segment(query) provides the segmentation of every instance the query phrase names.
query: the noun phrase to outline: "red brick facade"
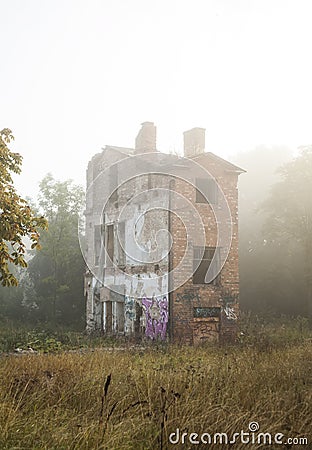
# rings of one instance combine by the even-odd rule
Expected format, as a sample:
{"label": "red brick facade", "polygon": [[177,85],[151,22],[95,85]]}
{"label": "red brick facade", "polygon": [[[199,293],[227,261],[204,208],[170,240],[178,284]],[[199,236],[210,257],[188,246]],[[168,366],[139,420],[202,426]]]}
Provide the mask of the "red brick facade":
{"label": "red brick facade", "polygon": [[[238,254],[238,194],[237,183],[240,170],[229,165],[229,163],[208,153],[204,153],[196,158],[196,162],[206,169],[215,179],[223,192],[228,203],[231,215],[232,225],[231,247],[227,258],[216,283],[204,284],[194,284],[191,278],[171,294],[171,320],[170,327],[172,339],[176,342],[182,342],[192,344],[197,344],[207,341],[226,341],[235,339],[237,331],[237,321],[239,309],[239,277]],[[218,229],[215,217],[211,206],[206,203],[196,203],[196,196],[194,187],[179,180],[175,187],[178,192],[189,198],[199,213],[204,223],[206,239],[205,246],[210,247],[216,247]],[[172,252],[172,261],[173,267],[178,264],[185,252],[186,238],[184,227],[174,215],[171,221],[171,231],[174,241]],[[215,315],[211,317],[196,317],[196,308],[199,308],[199,315],[202,308],[210,308]],[[193,226],[193,223],[186,223],[185,226]]]}

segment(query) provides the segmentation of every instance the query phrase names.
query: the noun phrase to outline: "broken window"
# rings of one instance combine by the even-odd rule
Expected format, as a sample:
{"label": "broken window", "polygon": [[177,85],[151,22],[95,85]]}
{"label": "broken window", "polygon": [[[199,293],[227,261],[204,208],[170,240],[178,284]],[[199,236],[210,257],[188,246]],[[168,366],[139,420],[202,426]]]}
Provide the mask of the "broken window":
{"label": "broken window", "polygon": [[119,332],[124,332],[125,320],[124,302],[116,302],[116,331]]}
{"label": "broken window", "polygon": [[152,189],[153,185],[152,180],[152,175],[150,172],[148,175],[148,179],[147,188],[148,190]]}
{"label": "broken window", "polygon": [[105,304],[105,331],[108,333],[112,332],[112,317],[113,319],[112,310],[112,302],[110,301],[106,301]]}
{"label": "broken window", "polygon": [[106,230],[107,230],[106,237],[106,253],[107,251],[106,260],[106,265],[107,267],[111,267],[113,266],[114,256],[114,226],[112,223],[111,225],[107,225]]}
{"label": "broken window", "polygon": [[215,285],[219,284],[220,280],[219,274],[216,274],[216,277],[209,283],[205,283],[205,277],[214,256],[215,252],[217,252],[216,267],[220,267],[218,263],[220,256],[220,248],[212,247],[194,247],[193,252],[193,284],[211,284]]}
{"label": "broken window", "polygon": [[99,261],[101,250],[101,226],[99,225],[95,225],[94,228],[94,260],[95,266],[98,266],[99,265]]}
{"label": "broken window", "polygon": [[111,194],[110,198],[112,202],[117,202],[118,200],[118,188],[117,190],[118,184],[118,168],[117,164],[113,164],[110,168],[109,177],[109,187]]}
{"label": "broken window", "polygon": [[216,181],[212,178],[196,178],[195,182],[196,186],[196,203],[204,203],[217,204],[218,202],[218,187]]}
{"label": "broken window", "polygon": [[125,221],[120,221],[122,222],[118,222],[117,229],[118,250],[117,262],[119,266],[123,266],[126,264],[125,251]]}

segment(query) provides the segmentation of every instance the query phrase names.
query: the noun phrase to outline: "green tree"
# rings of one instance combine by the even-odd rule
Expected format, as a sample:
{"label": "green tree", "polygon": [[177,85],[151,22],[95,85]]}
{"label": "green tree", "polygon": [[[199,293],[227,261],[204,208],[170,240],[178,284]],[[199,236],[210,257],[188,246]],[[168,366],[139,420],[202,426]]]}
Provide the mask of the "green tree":
{"label": "green tree", "polygon": [[42,319],[55,322],[66,323],[83,322],[84,308],[83,285],[84,261],[80,249],[78,235],[78,220],[79,212],[83,205],[84,193],[82,188],[73,184],[71,180],[62,182],[54,180],[50,173],[40,183],[39,205],[49,222],[49,229],[43,233],[41,238],[42,248],[41,252],[35,255],[29,265],[29,274],[33,284],[34,292],[28,292],[29,301],[33,304],[33,297],[38,307],[36,313]]}
{"label": "green tree", "polygon": [[39,250],[39,228],[45,229],[47,225],[45,217],[36,217],[33,212],[27,201],[25,200],[16,193],[12,178],[12,173],[19,174],[21,171],[22,157],[19,153],[14,153],[7,147],[14,138],[10,129],[3,129],[0,133],[0,283],[4,286],[17,286],[18,281],[10,266],[12,264],[23,267],[27,266],[25,255],[26,250],[25,237],[29,237],[31,241],[31,247]]}
{"label": "green tree", "polygon": [[269,214],[264,229],[270,246],[284,249],[284,256],[286,263],[288,262],[288,287],[290,287],[290,280],[295,279],[299,287],[294,294],[292,299],[293,303],[297,303],[299,294],[302,289],[300,284],[304,286],[303,294],[305,302],[305,313],[308,313],[312,318],[312,201],[311,197],[312,189],[312,146],[301,148],[300,155],[284,166],[280,169],[281,181],[274,185],[268,198],[263,205],[264,210]]}

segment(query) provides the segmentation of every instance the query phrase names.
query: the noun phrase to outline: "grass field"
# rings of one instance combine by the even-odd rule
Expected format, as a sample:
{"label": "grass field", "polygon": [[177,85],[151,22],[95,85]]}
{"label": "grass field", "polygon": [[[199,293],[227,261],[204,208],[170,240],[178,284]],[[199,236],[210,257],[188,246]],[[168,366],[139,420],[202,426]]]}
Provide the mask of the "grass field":
{"label": "grass field", "polygon": [[[0,449],[7,449],[67,449],[118,449],[215,448],[255,449],[260,448],[312,448],[312,345],[310,332],[298,324],[292,327],[281,325],[248,333],[241,343],[230,347],[204,347],[200,348],[165,346],[148,346],[144,349],[123,346],[95,348],[77,348],[73,351],[60,350],[50,353],[13,355],[3,353],[0,359]],[[260,432],[284,434],[283,442],[289,438],[308,438],[309,445],[280,445],[246,444],[236,441],[235,445],[217,444],[213,445],[191,444],[189,438],[191,433],[203,434],[227,433],[230,439],[234,432],[248,431],[249,422],[259,422]],[[169,436],[173,433],[173,441],[177,438],[176,429],[180,430],[179,443],[170,445]],[[185,444],[181,440],[181,433],[188,433],[184,438]]]}

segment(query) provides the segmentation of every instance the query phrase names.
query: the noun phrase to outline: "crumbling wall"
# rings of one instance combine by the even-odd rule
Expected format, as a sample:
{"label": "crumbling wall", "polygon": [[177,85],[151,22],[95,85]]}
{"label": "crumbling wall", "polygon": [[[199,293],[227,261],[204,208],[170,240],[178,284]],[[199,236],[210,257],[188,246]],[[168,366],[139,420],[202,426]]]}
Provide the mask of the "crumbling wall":
{"label": "crumbling wall", "polygon": [[[112,172],[112,178],[118,187],[103,210],[103,191],[112,187],[112,182],[108,179],[105,186],[99,184],[87,194],[86,222],[87,252],[88,265],[97,262],[99,269],[99,283],[107,287],[98,298],[93,280],[90,289],[86,289],[89,328],[101,326],[105,332],[144,336],[151,339],[167,339],[169,331],[173,340],[197,345],[203,342],[235,338],[237,330],[238,306],[238,247],[237,174],[204,153],[201,142],[200,152],[196,152],[196,161],[216,178],[228,203],[231,216],[231,246],[220,275],[210,284],[194,284],[192,277],[185,277],[184,269],[190,271],[193,265],[192,254],[188,254],[186,265],[174,274],[169,282],[168,271],[178,267],[184,256],[187,242],[191,253],[196,246],[203,245],[197,240],[196,231],[191,240],[187,228],[197,229],[198,224],[195,215],[183,213],[184,204],[175,205],[172,195],[165,191],[159,195],[159,191],[152,189],[172,186],[176,192],[192,203],[203,223],[205,234],[204,246],[213,248],[217,246],[218,232],[230,224],[219,222],[209,204],[196,202],[196,188],[183,180],[184,171],[189,169],[182,163],[177,165],[181,179],[175,179],[172,185],[170,178],[156,173],[148,173],[119,184],[118,165]],[[110,148],[101,154],[94,157],[88,168],[88,184],[114,162],[127,157],[126,152]],[[149,126],[138,136],[136,157],[126,164],[139,164],[138,155],[148,140],[153,137],[154,130]],[[111,251],[112,264],[108,264],[103,252],[98,253],[99,242]],[[173,240],[171,254],[167,254],[169,246],[168,229]],[[99,239],[93,231],[101,224],[98,230],[103,238]],[[178,211],[181,215],[170,214],[169,210]],[[178,287],[170,292],[175,282]],[[114,297],[116,291],[120,297]]]}

